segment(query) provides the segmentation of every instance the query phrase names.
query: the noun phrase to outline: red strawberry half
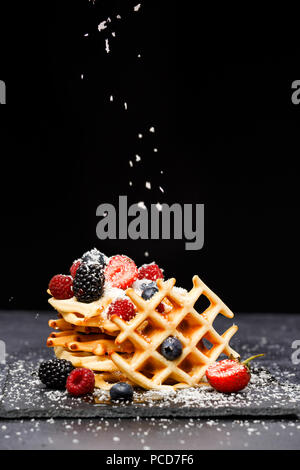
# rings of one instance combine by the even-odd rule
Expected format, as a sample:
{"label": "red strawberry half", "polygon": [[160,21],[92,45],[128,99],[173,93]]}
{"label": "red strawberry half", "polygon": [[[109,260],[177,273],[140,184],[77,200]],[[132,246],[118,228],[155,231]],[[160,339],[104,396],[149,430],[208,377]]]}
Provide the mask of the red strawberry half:
{"label": "red strawberry half", "polygon": [[106,282],[110,283],[112,287],[116,287],[122,289],[126,289],[137,279],[138,275],[138,270],[133,260],[128,257],[124,255],[116,255],[110,259],[105,269],[105,278]]}
{"label": "red strawberry half", "polygon": [[76,272],[81,263],[81,260],[77,260],[75,261],[74,261],[70,269],[71,276],[74,278],[75,278]]}
{"label": "red strawberry half", "polygon": [[224,393],[228,393],[237,392],[245,388],[249,382],[251,376],[249,366],[248,368],[248,364],[252,359],[265,355],[260,353],[259,355],[253,356],[242,362],[238,360],[232,359],[226,359],[215,363],[209,366],[206,372],[206,376],[208,381],[213,388],[220,392]]}

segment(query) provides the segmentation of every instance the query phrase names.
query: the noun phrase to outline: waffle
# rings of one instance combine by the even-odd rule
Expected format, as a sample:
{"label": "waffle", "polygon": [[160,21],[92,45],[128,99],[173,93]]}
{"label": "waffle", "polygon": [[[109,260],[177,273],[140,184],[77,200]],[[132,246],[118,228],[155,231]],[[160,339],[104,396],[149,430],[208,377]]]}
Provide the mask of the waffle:
{"label": "waffle", "polygon": [[118,327],[112,322],[106,319],[102,316],[102,312],[106,309],[113,299],[107,296],[98,301],[87,304],[77,302],[75,298],[63,300],[59,300],[52,297],[48,302],[57,310],[59,318],[54,320],[49,320],[49,326],[55,330],[48,336],[47,343],[47,347],[53,347],[56,357],[70,361],[76,367],[83,367],[92,369],[95,373],[96,380],[94,386],[108,390],[116,380],[116,377],[123,377],[108,355],[114,350],[128,354],[133,350],[132,344],[128,342],[124,345],[117,345],[114,341],[114,337],[118,332]]}
{"label": "waffle", "polygon": [[[212,324],[219,313],[231,319],[234,315],[218,297],[202,282],[198,276],[193,276],[193,287],[190,292],[183,294],[174,287],[176,279],[170,279],[164,283],[161,279],[157,281],[159,291],[148,301],[139,296],[132,288],[127,289],[126,294],[136,306],[138,313],[131,321],[127,322],[116,316],[111,317],[120,331],[115,340],[116,344],[121,345],[129,340],[134,345],[135,353],[125,357],[116,351],[112,352],[111,358],[116,367],[130,380],[135,384],[146,389],[162,389],[191,387],[201,385],[207,368],[210,364],[215,362],[222,353],[228,356],[240,357],[229,345],[229,341],[238,328],[234,325],[221,335],[216,332]],[[160,352],[160,347],[164,340],[170,336],[175,336],[181,341],[183,348],[182,354],[178,359],[171,361],[167,360]],[[193,306],[202,294],[209,302],[209,307],[202,313],[198,313]],[[165,314],[160,314],[156,309],[160,303],[166,297],[174,307]],[[211,348],[206,344],[207,340],[211,344]]]}
{"label": "waffle", "polygon": [[102,331],[100,328],[96,327],[83,326],[79,326],[69,323],[68,323],[62,318],[60,318],[55,320],[51,319],[48,323],[50,327],[56,330],[61,330],[63,331],[72,329],[74,331],[85,333],[102,333]]}
{"label": "waffle", "polygon": [[48,301],[57,311],[60,316],[66,323],[78,326],[95,328],[99,328],[103,332],[113,335],[119,330],[114,323],[109,320],[104,318],[102,314],[112,301],[111,297],[107,296],[107,297],[102,298],[97,301],[87,304],[79,302],[74,298],[63,300],[59,300],[52,297]]}
{"label": "waffle", "polygon": [[101,333],[99,334],[85,334],[79,333],[73,330],[65,330],[61,332],[54,332],[50,334],[47,340],[47,347],[61,346],[66,348],[71,351],[88,352],[98,356],[105,354],[110,354],[114,351],[117,351],[125,353],[133,352],[134,349],[131,343],[128,341],[122,344],[118,344],[112,339],[106,335]]}
{"label": "waffle", "polygon": [[124,375],[119,371],[115,371],[113,372],[105,372],[95,373],[95,387],[104,390],[109,391],[113,384],[117,383],[118,382],[124,382],[128,383],[133,386],[135,385]]}
{"label": "waffle", "polygon": [[108,356],[104,355],[98,356],[91,353],[81,352],[72,352],[61,346],[55,346],[54,351],[57,358],[62,359],[68,360],[72,363],[74,367],[79,367],[88,368],[96,372],[114,372],[119,370]]}
{"label": "waffle", "polygon": [[[109,320],[102,314],[112,301],[111,297],[105,297],[89,304],[84,304],[73,299],[59,300],[52,298],[48,301],[58,312],[59,319],[50,320],[48,325],[54,329],[47,339],[47,346],[53,347],[56,357],[68,360],[76,367],[85,367],[95,371],[95,386],[108,391],[114,382],[123,381],[147,389],[163,390],[208,385],[204,381],[207,367],[218,359],[221,354],[236,357],[240,356],[229,345],[230,339],[237,330],[235,324],[221,335],[214,330],[213,323],[219,312],[230,319],[234,315],[225,305],[198,277],[194,276],[193,287],[189,293],[175,287],[175,278],[165,282],[157,280],[158,292],[147,302],[131,288],[126,290],[126,294],[135,305],[138,314],[128,323],[115,315]],[[173,361],[168,361],[160,352],[160,346],[168,336],[175,336],[182,342],[183,350],[181,356]],[[201,314],[197,312],[194,306],[200,297],[205,297],[210,304]],[[159,314],[157,307],[162,301],[164,305],[164,312]]]}

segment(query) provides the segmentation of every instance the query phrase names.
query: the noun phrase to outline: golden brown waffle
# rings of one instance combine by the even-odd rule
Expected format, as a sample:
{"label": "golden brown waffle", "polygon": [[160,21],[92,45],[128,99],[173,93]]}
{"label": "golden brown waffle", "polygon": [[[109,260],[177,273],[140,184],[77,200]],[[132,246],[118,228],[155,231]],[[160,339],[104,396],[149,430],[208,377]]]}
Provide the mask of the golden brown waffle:
{"label": "golden brown waffle", "polygon": [[[89,318],[99,316],[103,310],[105,310],[112,300],[110,296],[102,296],[99,300],[89,303],[78,302],[75,297],[68,299],[56,299],[52,296],[48,301],[51,305],[54,308],[58,311],[67,313],[72,312],[76,312],[84,318]],[[48,292],[51,296],[51,293],[48,289]]]}
{"label": "golden brown waffle", "polygon": [[98,328],[102,331],[110,335],[116,335],[119,330],[116,324],[109,320],[104,318],[100,315],[93,317],[89,317],[85,318],[80,316],[76,313],[59,312],[63,318],[67,323],[73,324],[77,326],[90,327],[94,327]]}
{"label": "golden brown waffle", "polygon": [[[193,276],[193,287],[190,292],[182,293],[174,288],[175,278],[164,282],[158,279],[157,283],[159,291],[147,302],[132,289],[127,289],[126,294],[136,306],[138,313],[131,321],[127,322],[114,315],[111,320],[116,324],[120,331],[114,342],[120,345],[129,340],[134,345],[135,353],[125,357],[117,352],[111,353],[111,359],[119,370],[130,380],[135,384],[147,389],[165,389],[171,386],[176,388],[196,386],[200,385],[208,366],[217,360],[221,353],[230,356],[238,357],[239,356],[229,345],[229,341],[238,328],[234,325],[220,336],[213,327],[213,322],[219,313],[231,319],[234,315],[222,301],[202,282],[198,276]],[[168,361],[160,352],[160,346],[168,336],[175,336],[181,341],[183,348],[181,356],[173,361]],[[198,313],[193,306],[202,294],[211,303],[204,312]],[[158,313],[156,309],[160,303],[165,297],[173,305],[172,309],[165,314]],[[208,349],[204,340],[210,342],[212,347]]]}
{"label": "golden brown waffle", "polygon": [[98,356],[105,354],[109,354],[114,351],[124,352],[128,353],[133,352],[134,349],[132,345],[129,341],[122,343],[124,344],[119,345],[111,338],[104,334],[85,334],[79,333],[71,329],[72,330],[66,330],[59,332],[52,332],[47,339],[47,347],[61,346],[71,351],[88,352]]}
{"label": "golden brown waffle", "polygon": [[105,355],[99,356],[95,355],[91,353],[83,352],[72,352],[61,346],[55,346],[54,350],[56,357],[70,361],[74,367],[79,367],[88,368],[94,371],[105,372],[113,372],[118,371],[118,369],[109,357]]}
{"label": "golden brown waffle", "polygon": [[79,326],[74,325],[70,323],[68,323],[62,318],[54,320],[52,318],[48,323],[50,327],[56,330],[63,330],[61,331],[72,330],[73,332],[92,333],[99,334],[103,333],[101,329],[97,327]]}
{"label": "golden brown waffle", "polygon": [[129,381],[127,377],[119,371],[114,371],[116,372],[105,372],[95,373],[95,387],[98,388],[108,391],[115,383],[120,382],[125,382],[131,384],[129,385],[134,385],[133,383]]}
{"label": "golden brown waffle", "polygon": [[103,311],[109,306],[113,299],[110,297],[104,297],[94,302],[87,304],[78,301],[74,298],[62,300],[51,297],[48,301],[51,305],[65,321],[67,323],[81,327],[99,328],[103,332],[113,335],[117,333],[118,329],[114,323],[102,316]]}

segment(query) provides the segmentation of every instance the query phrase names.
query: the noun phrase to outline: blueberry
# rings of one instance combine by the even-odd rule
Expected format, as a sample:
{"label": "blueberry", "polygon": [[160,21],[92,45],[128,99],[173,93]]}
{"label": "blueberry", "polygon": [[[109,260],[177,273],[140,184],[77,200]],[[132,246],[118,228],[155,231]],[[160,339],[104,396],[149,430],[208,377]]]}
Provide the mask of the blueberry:
{"label": "blueberry", "polygon": [[156,284],[147,285],[144,289],[142,293],[142,298],[145,300],[149,300],[154,294],[158,292],[158,288]]}
{"label": "blueberry", "polygon": [[143,290],[148,287],[155,287],[157,286],[156,282],[152,281],[153,282],[146,282],[141,284],[141,287]]}
{"label": "blueberry", "polygon": [[131,401],[133,397],[133,387],[127,383],[125,382],[119,382],[112,386],[110,390],[110,397],[112,401],[118,400],[127,401]]}
{"label": "blueberry", "polygon": [[169,336],[169,337],[165,339],[161,346],[160,350],[162,355],[168,360],[174,360],[178,358],[182,353],[182,345],[179,339],[173,336]]}

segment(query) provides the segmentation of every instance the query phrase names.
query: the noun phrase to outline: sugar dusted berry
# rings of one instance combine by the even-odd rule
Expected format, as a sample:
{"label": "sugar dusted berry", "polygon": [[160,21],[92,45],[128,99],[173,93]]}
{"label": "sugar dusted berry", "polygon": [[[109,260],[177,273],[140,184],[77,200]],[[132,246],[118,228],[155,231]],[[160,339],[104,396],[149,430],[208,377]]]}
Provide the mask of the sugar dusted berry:
{"label": "sugar dusted berry", "polygon": [[161,353],[166,359],[171,361],[176,359],[181,356],[182,352],[182,344],[179,339],[173,336],[170,336],[164,340],[162,344],[160,349]]}
{"label": "sugar dusted berry", "polygon": [[84,303],[90,303],[97,300],[102,296],[104,287],[104,273],[101,265],[97,263],[93,264],[82,262],[77,269],[75,277],[73,283],[73,288],[74,294],[77,300]]}
{"label": "sugar dusted berry", "polygon": [[42,362],[39,367],[38,375],[41,382],[49,388],[54,389],[64,389],[66,386],[66,382],[69,375],[74,368],[71,362],[63,359],[59,359],[55,358],[47,361]]}
{"label": "sugar dusted berry", "polygon": [[124,255],[116,255],[110,259],[105,269],[105,279],[112,287],[116,287],[121,289],[125,289],[132,285],[133,282],[137,279],[138,275],[138,271],[136,266],[133,260],[128,257]]}
{"label": "sugar dusted berry", "polygon": [[164,278],[162,270],[161,270],[157,264],[153,263],[149,264],[145,264],[139,268],[138,273],[138,279],[146,279],[150,280],[155,281],[158,279],[162,279]]}
{"label": "sugar dusted berry", "polygon": [[73,278],[69,275],[64,275],[61,274],[53,276],[49,283],[49,289],[51,293],[52,296],[57,299],[68,299],[72,297],[73,297]]}
{"label": "sugar dusted berry", "polygon": [[70,270],[71,275],[74,279],[78,268],[80,265],[82,261],[81,259],[74,261],[70,269]]}
{"label": "sugar dusted berry", "polygon": [[116,300],[110,304],[107,315],[109,319],[116,315],[123,319],[125,321],[130,321],[136,314],[136,310],[134,305],[129,299],[123,298],[125,299],[121,298]]}
{"label": "sugar dusted berry", "polygon": [[106,256],[97,249],[95,248],[83,254],[82,259],[83,262],[95,264],[96,263],[100,264],[103,268],[105,267],[106,263]]}
{"label": "sugar dusted berry", "polygon": [[66,387],[68,391],[71,395],[76,396],[84,395],[93,391],[95,384],[95,377],[93,371],[89,369],[85,368],[75,368],[70,374],[67,379]]}
{"label": "sugar dusted berry", "polygon": [[265,354],[260,354],[253,356],[242,362],[237,359],[226,359],[214,363],[209,366],[206,371],[206,376],[210,385],[218,391],[224,393],[229,393],[238,392],[244,389],[249,383],[251,376],[249,365],[248,365],[251,360],[262,356]]}
{"label": "sugar dusted berry", "polygon": [[142,292],[142,295],[141,295],[144,300],[148,300],[154,296],[158,291],[158,286],[157,288],[156,284],[150,284],[146,286],[145,287]]}

